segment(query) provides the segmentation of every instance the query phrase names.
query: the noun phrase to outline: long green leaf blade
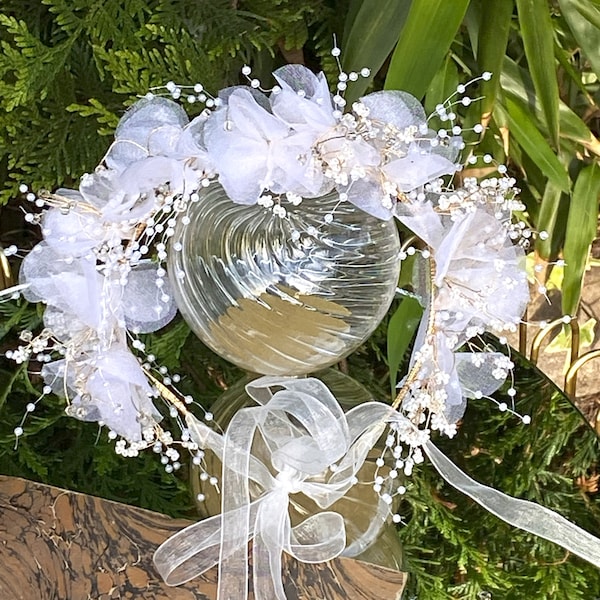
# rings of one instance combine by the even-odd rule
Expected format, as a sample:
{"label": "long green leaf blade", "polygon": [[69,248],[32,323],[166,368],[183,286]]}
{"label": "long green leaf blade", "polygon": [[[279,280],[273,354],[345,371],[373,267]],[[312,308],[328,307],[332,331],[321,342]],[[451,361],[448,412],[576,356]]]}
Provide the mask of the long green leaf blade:
{"label": "long green leaf blade", "polygon": [[402,299],[398,308],[391,318],[388,326],[387,341],[387,348],[390,383],[393,395],[395,390],[397,373],[422,317],[423,312],[423,308],[417,299],[412,297],[407,296]]}
{"label": "long green leaf blade", "polygon": [[570,188],[570,181],[567,171],[540,132],[531,116],[520,104],[509,97],[505,101],[506,110],[510,131],[519,145],[524,149],[550,181],[561,190],[567,192]]}
{"label": "long green leaf blade", "polygon": [[[589,60],[596,75],[600,78],[600,30],[598,27],[600,24],[600,12],[588,3],[581,0],[559,0],[561,11],[567,22],[576,40],[585,55]],[[597,17],[596,22],[591,22],[585,11],[585,7],[589,7],[589,12],[593,12]]]}
{"label": "long green leaf blade", "polygon": [[593,164],[583,168],[579,174],[574,187],[567,225],[566,236],[564,248],[565,272],[563,283],[562,307],[564,314],[575,315],[579,303],[584,274],[591,244],[596,236],[600,190],[600,166]]}
{"label": "long green leaf blade", "polygon": [[409,0],[381,0],[377,2],[354,2],[348,15],[348,21],[345,27],[346,32],[343,43],[342,66],[347,73],[360,70],[365,67],[370,68],[371,74],[368,78],[361,77],[348,88],[345,99],[350,103],[359,98],[369,86],[372,80],[392,51],[397,42],[411,5]]}
{"label": "long green leaf blade", "polygon": [[519,18],[520,27],[529,68],[537,95],[540,101],[552,141],[558,147],[559,133],[559,93],[554,54],[553,25],[547,0],[516,0]]}
{"label": "long green leaf blade", "polygon": [[481,107],[482,113],[482,122],[487,123],[492,113],[500,83],[500,75],[506,51],[514,6],[514,0],[496,0],[491,10],[482,10],[478,39],[477,56],[477,63],[482,72],[489,71],[494,75],[491,80],[482,82],[481,91],[483,98]]}
{"label": "long green leaf blade", "polygon": [[545,235],[538,236],[535,247],[537,254],[543,259],[548,261],[551,257],[552,251],[556,246],[553,238],[556,231],[556,226],[561,200],[563,193],[556,185],[549,181],[546,186],[542,200],[536,224],[540,233],[545,231]]}
{"label": "long green leaf blade", "polygon": [[456,91],[460,78],[456,64],[450,55],[448,55],[440,69],[435,74],[428,88],[424,103],[424,107],[427,114],[431,114],[435,112],[436,105],[443,99],[450,97]]}
{"label": "long green leaf blade", "polygon": [[[532,91],[532,83],[527,72],[506,56],[504,63],[501,78],[501,86],[503,94],[516,100],[529,107],[530,111],[541,117],[541,107]],[[558,104],[561,123],[561,137],[565,138],[580,144],[593,153],[600,156],[600,141],[594,136],[589,128],[579,116],[562,101]],[[540,122],[540,126],[545,125]]]}
{"label": "long green leaf blade", "polygon": [[400,89],[408,92],[419,98],[423,97],[447,53],[463,20],[470,0],[416,0],[411,5],[408,16],[392,58],[385,84],[385,89]]}
{"label": "long green leaf blade", "polygon": [[586,0],[571,0],[571,2],[579,13],[583,16],[591,23],[596,27],[600,29],[600,7],[597,2]]}
{"label": "long green leaf blade", "polygon": [[15,383],[26,369],[27,365],[23,364],[14,370],[12,373],[4,370],[0,370],[0,408],[3,407],[12,390]]}

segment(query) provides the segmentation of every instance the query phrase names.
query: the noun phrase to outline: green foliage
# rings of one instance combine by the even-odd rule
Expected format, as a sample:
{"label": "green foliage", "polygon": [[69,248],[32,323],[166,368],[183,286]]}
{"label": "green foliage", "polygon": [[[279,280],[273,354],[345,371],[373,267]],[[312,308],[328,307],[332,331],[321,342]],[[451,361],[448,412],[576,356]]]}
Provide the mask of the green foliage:
{"label": "green foliage", "polygon": [[408,16],[392,58],[386,80],[386,89],[401,89],[409,92],[418,97],[423,97],[436,72],[440,67],[456,35],[465,14],[469,0],[455,0],[451,3],[441,0],[421,0],[411,4]]}
{"label": "green foliage", "polygon": [[567,225],[564,252],[564,257],[568,267],[565,271],[563,286],[563,309],[566,314],[575,314],[578,304],[584,271],[587,263],[587,258],[591,244],[597,233],[598,198],[600,194],[600,168],[596,163],[583,168],[578,177],[573,192]]}
{"label": "green foliage", "polygon": [[184,345],[190,334],[190,330],[187,324],[180,318],[171,323],[161,331],[160,335],[150,335],[142,336],[144,342],[146,346],[145,350],[148,354],[152,354],[156,356],[160,364],[165,366],[169,369],[175,369],[180,363],[181,353]]}
{"label": "green foliage", "polygon": [[552,142],[557,146],[559,139],[559,115],[558,110],[559,94],[554,55],[553,26],[547,0],[516,0],[520,27],[525,53],[537,96],[546,120]]}
{"label": "green foliage", "polygon": [[549,182],[563,192],[568,192],[570,187],[570,180],[566,169],[561,163],[549,144],[530,119],[525,108],[511,98],[506,98],[506,111],[499,107],[498,109],[505,119],[515,140],[547,177]]}
{"label": "green foliage", "polygon": [[331,9],[325,0],[256,0],[233,2],[226,0],[190,2],[183,0],[47,0],[39,2],[6,0],[0,10],[0,205],[16,196],[19,184],[24,181],[35,189],[77,185],[78,178],[95,167],[106,150],[108,141],[101,136],[111,134],[124,108],[140,95],[171,80],[192,84],[201,81],[207,89],[215,91],[236,82],[240,68],[244,62],[265,64],[262,75],[269,73],[280,50],[301,49],[307,41],[314,44],[311,32],[318,28],[319,42],[332,39],[332,30],[316,27],[330,17]]}
{"label": "green foliage", "polygon": [[421,320],[423,313],[423,308],[420,302],[415,298],[406,296],[402,299],[398,307],[390,319],[387,334],[387,350],[390,384],[393,397],[396,386],[397,380],[397,375],[401,364],[405,361],[407,351]]}
{"label": "green foliage", "polygon": [[346,72],[359,71],[364,67],[370,68],[372,75],[368,78],[361,78],[349,89],[346,95],[347,101],[351,102],[356,100],[363,94],[394,48],[397,42],[409,12],[410,2],[405,2],[401,0],[387,0],[378,3],[378,10],[373,10],[373,5],[359,0],[351,0],[348,17],[345,24],[342,48],[342,65]]}

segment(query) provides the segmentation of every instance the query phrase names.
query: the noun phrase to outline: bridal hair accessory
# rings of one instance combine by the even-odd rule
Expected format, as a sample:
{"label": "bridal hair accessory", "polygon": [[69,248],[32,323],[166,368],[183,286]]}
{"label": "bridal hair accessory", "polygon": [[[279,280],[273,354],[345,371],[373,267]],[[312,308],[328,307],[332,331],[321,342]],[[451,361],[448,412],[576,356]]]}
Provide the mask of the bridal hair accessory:
{"label": "bridal hair accessory", "polygon": [[[334,97],[324,77],[296,64],[275,71],[276,86],[268,94],[244,67],[250,85],[227,88],[213,98],[198,83],[190,89],[167,83],[168,100],[155,90],[134,104],[121,119],[108,152],[94,173],[83,175],[78,190],[32,193],[21,189],[43,211],[26,217],[41,227],[43,240],[22,260],[19,285],[2,293],[6,300],[18,295],[46,305],[42,333],[21,332],[22,345],[6,354],[18,364],[34,359],[43,364],[44,395],[53,392],[65,397],[69,416],[106,425],[120,455],[133,456],[151,446],[170,472],[181,467],[179,448],[186,449],[200,465],[206,449],[222,458],[222,514],[189,527],[163,543],[154,559],[166,582],[177,586],[219,563],[219,598],[247,598],[248,540],[253,540],[254,591],[257,599],[286,598],[280,578],[282,551],[306,562],[321,562],[342,554],[354,556],[374,539],[396,496],[406,491],[397,480],[428,457],[446,480],[505,521],[552,540],[600,567],[600,544],[595,538],[542,506],[510,498],[467,477],[431,443],[432,431],[453,437],[469,398],[487,398],[515,416],[514,388],[509,384],[505,403],[491,397],[512,374],[512,361],[479,340],[486,331],[501,335],[516,328],[529,298],[523,247],[532,233],[511,218],[514,210],[522,210],[514,183],[500,164],[497,176],[479,181],[460,173],[459,155],[465,148],[452,106],[471,103],[463,86],[429,118],[418,100],[403,91],[381,91],[363,97],[345,112],[344,87],[360,75],[340,73]],[[190,226],[191,207],[211,202],[210,191],[220,186],[232,203],[255,207],[275,223],[294,224],[293,215],[330,193],[337,200],[319,213],[321,221],[301,231],[290,226],[288,253],[299,267],[303,286],[296,292],[278,289],[277,303],[298,304],[340,274],[335,265],[323,269],[318,263],[322,256],[349,255],[356,274],[365,250],[336,231],[319,246],[313,242],[340,220],[340,228],[368,241],[372,235],[360,225],[367,218],[392,225],[395,219],[421,239],[423,248],[405,247],[392,254],[395,266],[411,255],[415,258],[413,293],[424,308],[407,372],[391,405],[370,401],[344,414],[331,392],[319,380],[280,376],[259,378],[247,387],[257,406],[239,410],[223,434],[196,418],[188,408],[195,400],[176,391],[179,376],[158,365],[137,334],[160,330],[175,317],[177,291],[189,275],[171,258],[185,251],[180,233]],[[385,443],[373,485],[379,499],[376,519],[353,543],[347,544],[344,517],[331,508],[356,483],[367,454],[382,436]],[[305,304],[310,318],[326,305],[328,317],[321,322],[332,338],[349,335],[342,318],[353,311],[332,297]],[[302,493],[317,505],[320,511],[296,524],[289,518],[290,497]],[[158,398],[182,428],[179,438],[163,427]],[[299,274],[280,263],[265,268],[287,284]],[[191,121],[177,100],[183,98],[190,104],[205,102],[205,109]],[[231,278],[237,274],[219,257],[214,264]],[[332,363],[350,350],[327,347]],[[241,286],[255,299],[256,282],[252,277]],[[256,301],[275,313],[276,306],[258,295]],[[217,290],[239,306],[224,283]],[[16,439],[24,433],[25,417],[15,430]],[[352,216],[352,224],[340,219],[343,211]],[[390,270],[394,289],[398,270]],[[274,294],[268,285],[259,293]]]}

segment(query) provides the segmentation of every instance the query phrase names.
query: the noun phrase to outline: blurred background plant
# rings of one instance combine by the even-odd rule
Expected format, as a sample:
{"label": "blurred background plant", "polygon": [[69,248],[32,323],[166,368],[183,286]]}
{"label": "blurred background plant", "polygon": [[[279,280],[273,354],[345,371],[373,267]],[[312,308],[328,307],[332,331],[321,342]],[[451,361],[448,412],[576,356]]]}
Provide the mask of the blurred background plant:
{"label": "blurred background plant", "polygon": [[[287,62],[302,62],[336,80],[338,71],[330,52],[336,35],[346,73],[369,66],[372,75],[348,87],[349,103],[371,89],[403,89],[422,99],[429,113],[469,80],[489,70],[494,77],[467,88],[472,101],[455,105],[467,144],[464,159],[478,155],[459,176],[494,176],[498,164],[505,164],[518,182],[526,209],[521,217],[538,233],[530,259],[540,289],[558,259],[568,264],[561,282],[563,314],[575,315],[598,221],[600,135],[600,2],[596,0],[70,0],[2,0],[0,16],[0,246],[32,247],[38,234],[24,224],[19,184],[26,183],[33,189],[76,186],[81,174],[94,168],[106,150],[116,123],[128,105],[150,88],[171,82],[201,83],[212,92],[238,82],[241,65],[251,64],[254,75],[269,86],[271,70]],[[412,520],[404,534],[414,559],[410,568],[420,574],[411,587],[422,598],[488,598],[479,594],[494,591],[493,598],[587,598],[600,587],[597,570],[569,560],[549,564],[547,547],[522,534],[490,526],[486,538],[456,513],[435,475],[426,470],[416,478],[411,503]],[[15,452],[12,431],[39,384],[32,364],[15,372],[13,363],[0,362],[0,471],[182,515],[190,506],[184,479],[165,475],[158,461],[117,458],[93,426],[60,417],[64,407],[58,399],[33,415]],[[594,435],[584,437],[576,457],[569,441],[580,430],[565,416],[544,422],[537,436],[558,437],[544,449],[539,462],[520,463],[518,475],[496,470],[499,462],[485,461],[470,472],[510,493],[515,481],[529,481],[512,491],[542,501],[548,499],[536,483],[552,479],[549,468],[560,469],[566,488],[549,504],[558,509],[574,503],[573,518],[586,524],[586,508],[597,510],[593,480],[599,452]],[[415,301],[406,297],[363,349],[349,359],[350,374],[365,382],[381,398],[386,398],[402,367],[420,313]],[[182,385],[208,404],[241,373],[205,349],[181,321],[146,341],[163,363],[188,375]],[[15,347],[17,330],[40,322],[40,310],[23,302],[0,305],[0,349]],[[497,426],[490,414],[484,422],[491,436],[477,443],[484,455],[504,461],[508,452],[493,445]],[[527,447],[526,431],[520,445]]]}

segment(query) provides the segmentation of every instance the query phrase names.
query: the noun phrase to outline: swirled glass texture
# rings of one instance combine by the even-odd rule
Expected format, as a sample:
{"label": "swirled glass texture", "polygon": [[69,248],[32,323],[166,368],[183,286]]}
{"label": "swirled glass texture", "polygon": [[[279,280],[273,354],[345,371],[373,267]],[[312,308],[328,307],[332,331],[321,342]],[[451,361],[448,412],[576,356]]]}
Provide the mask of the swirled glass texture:
{"label": "swirled glass texture", "polygon": [[233,203],[217,183],[201,191],[199,200],[188,207],[186,219],[179,219],[169,254],[169,274],[179,310],[192,329],[208,347],[240,367],[253,372],[272,375],[301,375],[327,367],[352,352],[372,333],[388,310],[396,289],[399,273],[399,240],[395,222],[376,219],[347,203],[340,202],[337,194],[304,200],[297,207],[286,203],[287,215],[283,218],[258,205],[247,206]]}

